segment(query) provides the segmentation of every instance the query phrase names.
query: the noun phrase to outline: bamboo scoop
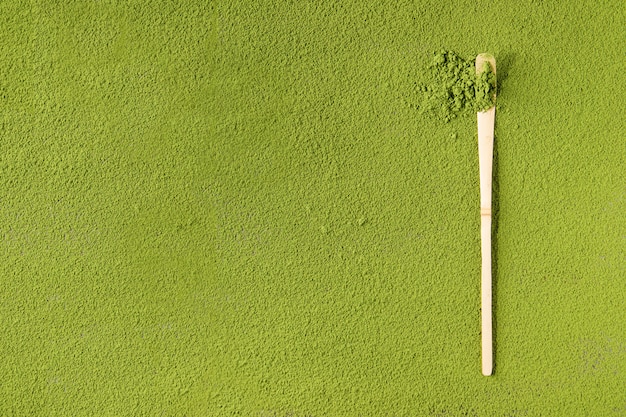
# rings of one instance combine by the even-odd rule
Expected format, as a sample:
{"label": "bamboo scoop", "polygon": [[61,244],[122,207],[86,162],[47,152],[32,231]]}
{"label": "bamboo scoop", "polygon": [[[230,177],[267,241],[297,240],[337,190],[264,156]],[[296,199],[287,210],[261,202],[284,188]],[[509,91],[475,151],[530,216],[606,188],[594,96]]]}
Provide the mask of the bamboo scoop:
{"label": "bamboo scoop", "polygon": [[[493,368],[492,312],[492,281],[491,248],[491,229],[492,219],[491,215],[492,191],[492,171],[495,113],[495,105],[486,110],[477,113],[480,180],[481,243],[482,264],[481,283],[481,318],[482,324],[481,328],[482,344],[482,374],[488,376],[492,374]],[[477,74],[483,70],[485,61],[490,64],[495,75],[496,69],[495,58],[489,54],[479,54],[476,59],[476,70]]]}

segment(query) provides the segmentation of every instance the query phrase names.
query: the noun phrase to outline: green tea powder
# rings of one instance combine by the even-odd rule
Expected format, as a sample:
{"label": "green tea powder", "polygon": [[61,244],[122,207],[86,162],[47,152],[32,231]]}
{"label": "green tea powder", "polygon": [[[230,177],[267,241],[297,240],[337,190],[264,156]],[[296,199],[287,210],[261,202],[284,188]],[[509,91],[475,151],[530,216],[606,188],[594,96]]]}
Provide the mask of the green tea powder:
{"label": "green tea powder", "polygon": [[442,50],[434,54],[433,60],[424,73],[424,80],[418,84],[418,90],[421,94],[419,108],[421,112],[431,114],[440,120],[447,122],[463,113],[469,113],[486,110],[495,104],[496,76],[491,67],[486,63],[483,71],[478,75],[476,73],[474,59],[468,60],[462,58],[454,52]]}

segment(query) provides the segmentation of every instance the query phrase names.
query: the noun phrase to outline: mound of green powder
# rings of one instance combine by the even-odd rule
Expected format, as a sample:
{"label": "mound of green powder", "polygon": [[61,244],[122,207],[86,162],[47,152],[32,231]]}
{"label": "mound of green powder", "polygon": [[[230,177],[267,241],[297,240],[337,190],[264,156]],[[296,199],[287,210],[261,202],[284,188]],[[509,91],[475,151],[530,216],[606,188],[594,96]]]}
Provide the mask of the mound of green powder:
{"label": "mound of green powder", "polygon": [[464,59],[454,52],[442,50],[434,54],[433,61],[426,69],[423,74],[424,79],[418,84],[421,95],[419,108],[422,113],[430,114],[442,121],[448,122],[459,115],[465,113],[472,113],[490,108],[495,102],[496,77],[490,65],[486,64],[480,75],[476,74],[474,59]]}

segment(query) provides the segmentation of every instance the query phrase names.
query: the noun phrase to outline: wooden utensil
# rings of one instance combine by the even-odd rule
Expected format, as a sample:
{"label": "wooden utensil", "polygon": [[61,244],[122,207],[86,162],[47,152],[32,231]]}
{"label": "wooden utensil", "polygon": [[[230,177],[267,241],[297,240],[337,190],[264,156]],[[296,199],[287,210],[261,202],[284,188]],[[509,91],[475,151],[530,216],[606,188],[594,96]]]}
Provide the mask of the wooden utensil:
{"label": "wooden utensil", "polygon": [[[492,374],[493,368],[492,311],[492,281],[491,248],[491,234],[492,218],[491,214],[492,192],[492,174],[495,110],[495,105],[488,109],[477,113],[480,180],[481,243],[482,266],[481,279],[481,317],[482,371],[483,375],[488,376]],[[495,58],[489,54],[479,54],[476,59],[476,71],[478,75],[484,68],[484,62],[489,63],[495,75],[496,69]]]}

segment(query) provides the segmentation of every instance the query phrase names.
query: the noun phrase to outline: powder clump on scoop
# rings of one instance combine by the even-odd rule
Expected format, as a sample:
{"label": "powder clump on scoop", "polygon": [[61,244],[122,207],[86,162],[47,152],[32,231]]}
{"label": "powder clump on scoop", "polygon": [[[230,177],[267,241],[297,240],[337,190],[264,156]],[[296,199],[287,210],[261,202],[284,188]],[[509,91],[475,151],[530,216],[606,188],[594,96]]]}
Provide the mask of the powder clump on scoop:
{"label": "powder clump on scoop", "polygon": [[442,50],[434,54],[433,60],[424,73],[424,79],[419,85],[419,90],[422,94],[419,107],[422,113],[430,113],[440,120],[447,122],[461,114],[486,110],[495,104],[496,76],[489,64],[485,63],[485,68],[477,76],[474,60],[465,60],[454,52]]}

